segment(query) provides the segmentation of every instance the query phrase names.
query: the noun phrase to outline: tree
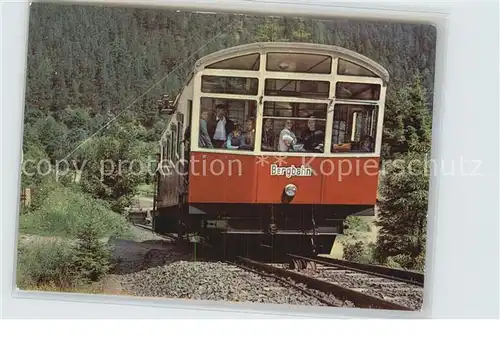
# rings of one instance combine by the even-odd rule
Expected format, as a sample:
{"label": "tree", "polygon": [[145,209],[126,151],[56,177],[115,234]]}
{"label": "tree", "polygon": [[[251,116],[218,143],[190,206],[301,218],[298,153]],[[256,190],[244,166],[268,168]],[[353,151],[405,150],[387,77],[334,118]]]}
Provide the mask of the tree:
{"label": "tree", "polygon": [[431,124],[432,118],[429,106],[429,99],[427,91],[423,85],[421,75],[417,74],[414,78],[413,83],[400,88],[393,88],[388,95],[387,103],[384,120],[383,143],[383,159],[391,159],[400,154],[412,151],[424,153],[430,151],[431,135]]}
{"label": "tree", "polygon": [[378,235],[375,250],[375,254],[378,260],[385,262],[388,257],[398,257],[398,261],[406,268],[411,268],[419,263],[425,249],[428,203],[428,193],[430,166],[429,154],[431,143],[431,114],[429,109],[427,92],[422,84],[421,76],[417,74],[413,84],[404,87],[391,97],[388,111],[384,136],[384,163],[381,177],[379,214],[376,223],[381,228]]}
{"label": "tree", "polygon": [[81,181],[82,189],[97,198],[105,200],[110,204],[113,211],[121,213],[125,207],[130,205],[132,198],[135,194],[136,186],[141,182],[144,177],[144,158],[141,152],[141,148],[136,142],[138,126],[131,122],[121,124],[111,124],[107,130],[105,136],[96,136],[85,145],[83,153],[84,157],[87,162],[82,172]]}
{"label": "tree", "polygon": [[45,150],[51,161],[54,163],[63,158],[66,154],[67,150],[66,137],[68,130],[64,124],[58,122],[51,116],[49,116],[42,120],[38,120],[34,127],[37,131],[38,137],[42,145],[45,145]]}
{"label": "tree", "polygon": [[379,212],[376,224],[380,227],[375,250],[377,259],[383,262],[390,256],[407,255],[416,259],[425,249],[428,202],[429,168],[430,163],[426,154],[411,152],[402,157],[387,164],[381,179]]}
{"label": "tree", "polygon": [[282,39],[284,35],[284,31],[285,29],[283,25],[279,23],[279,19],[267,18],[264,23],[258,25],[255,33],[254,40],[258,42],[269,42],[278,41]]}

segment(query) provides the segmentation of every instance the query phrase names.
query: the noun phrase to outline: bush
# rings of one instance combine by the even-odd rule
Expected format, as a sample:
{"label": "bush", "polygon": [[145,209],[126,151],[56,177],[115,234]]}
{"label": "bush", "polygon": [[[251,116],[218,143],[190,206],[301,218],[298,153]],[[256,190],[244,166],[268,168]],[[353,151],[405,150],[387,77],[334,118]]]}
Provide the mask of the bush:
{"label": "bush", "polygon": [[377,264],[376,260],[373,257],[374,245],[373,243],[369,243],[365,245],[362,241],[355,241],[357,242],[347,243],[343,244],[343,259],[354,262],[366,264]]}
{"label": "bush", "polygon": [[352,243],[345,243],[343,247],[343,259],[344,259],[348,261],[358,261],[364,253],[364,246],[363,242],[359,241]]}
{"label": "bush", "polygon": [[[99,241],[99,234],[104,223],[97,221],[87,221],[80,229],[77,235],[77,244],[74,249],[73,264],[74,269],[77,273],[81,281],[96,281],[102,276],[109,272],[111,268],[111,252],[107,246]],[[90,205],[86,205],[85,212],[90,215],[89,217],[94,219],[99,216],[94,212],[98,210]]]}
{"label": "bush", "polygon": [[42,285],[48,285],[62,287],[71,287],[75,282],[75,276],[72,267],[72,260],[73,252],[69,242],[50,240],[52,241],[46,241],[28,244],[20,244],[18,248],[17,277],[17,283],[18,287],[25,289],[30,287]]}
{"label": "bush", "polygon": [[370,232],[371,228],[369,224],[361,217],[355,216],[348,216],[346,219],[345,224],[349,227],[345,230],[344,234],[350,236],[360,233],[363,233]]}
{"label": "bush", "polygon": [[389,267],[409,270],[413,270],[423,272],[425,265],[425,253],[423,252],[416,257],[406,254],[402,254],[390,257],[387,260],[387,264]]}
{"label": "bush", "polygon": [[51,236],[58,236],[76,239],[82,228],[89,228],[98,238],[109,237],[114,238],[118,237],[127,238],[131,238],[132,234],[131,229],[126,219],[118,214],[113,212],[99,200],[94,199],[88,195],[70,188],[62,187],[61,185],[47,184],[37,192],[35,209],[33,212],[21,214],[20,223],[20,231],[26,233]]}

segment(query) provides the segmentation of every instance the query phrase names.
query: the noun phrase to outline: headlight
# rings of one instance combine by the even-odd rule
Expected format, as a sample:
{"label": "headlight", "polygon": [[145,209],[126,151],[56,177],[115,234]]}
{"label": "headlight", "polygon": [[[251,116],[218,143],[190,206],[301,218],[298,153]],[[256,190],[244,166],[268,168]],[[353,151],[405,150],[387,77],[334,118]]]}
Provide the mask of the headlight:
{"label": "headlight", "polygon": [[285,194],[290,197],[295,196],[297,189],[297,187],[296,186],[292,184],[289,184],[285,186]]}

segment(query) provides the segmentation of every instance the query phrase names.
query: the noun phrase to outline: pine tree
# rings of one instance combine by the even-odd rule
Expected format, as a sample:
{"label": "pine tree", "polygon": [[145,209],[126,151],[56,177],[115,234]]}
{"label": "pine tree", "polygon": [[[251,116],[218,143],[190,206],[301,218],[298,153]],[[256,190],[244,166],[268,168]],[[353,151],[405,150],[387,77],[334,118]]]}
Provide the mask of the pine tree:
{"label": "pine tree", "polygon": [[432,117],[430,111],[428,93],[422,83],[422,77],[418,73],[414,78],[413,83],[402,88],[392,88],[388,95],[384,119],[383,144],[383,159],[389,159],[394,158],[399,154],[409,152],[429,152],[431,140],[431,129]]}
{"label": "pine tree", "polygon": [[384,134],[386,147],[388,146],[389,156],[384,164],[381,176],[379,210],[377,224],[380,228],[376,244],[375,252],[377,259],[383,262],[389,257],[402,256],[398,259],[407,268],[414,268],[425,249],[428,202],[428,193],[430,166],[429,154],[430,148],[430,120],[431,116],[427,104],[428,98],[418,75],[413,84],[400,90],[396,98],[392,103],[388,121],[389,131]]}

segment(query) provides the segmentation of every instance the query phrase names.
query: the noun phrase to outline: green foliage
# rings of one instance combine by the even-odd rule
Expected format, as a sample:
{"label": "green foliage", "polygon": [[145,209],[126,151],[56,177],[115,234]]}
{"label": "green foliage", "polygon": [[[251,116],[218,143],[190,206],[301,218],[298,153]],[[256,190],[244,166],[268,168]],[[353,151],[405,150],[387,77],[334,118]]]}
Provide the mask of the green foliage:
{"label": "green foliage", "polygon": [[17,286],[24,289],[34,286],[41,285],[53,285],[61,287],[68,287],[74,284],[75,278],[72,268],[72,262],[73,252],[69,242],[60,240],[47,240],[43,241],[30,243],[20,243],[18,247],[17,274]]}
{"label": "green foliage", "polygon": [[121,213],[125,207],[129,206],[133,197],[136,193],[136,186],[142,182],[146,171],[144,149],[136,140],[137,136],[141,131],[132,122],[124,125],[111,125],[107,135],[95,137],[85,145],[86,164],[82,171],[81,182],[82,189],[97,198],[107,201],[115,212]]}
{"label": "green foliage", "polygon": [[52,182],[47,182],[44,186],[38,189],[34,196],[33,203],[33,211],[20,215],[20,231],[24,233],[48,236],[56,236],[68,238],[76,238],[82,228],[90,227],[95,234],[100,238],[109,237],[117,237],[128,238],[132,237],[131,229],[125,218],[113,212],[101,202],[92,198],[88,195],[63,186],[58,183]]}
{"label": "green foliage", "polygon": [[66,136],[68,132],[68,128],[64,125],[55,120],[53,116],[49,116],[43,120],[39,120],[32,126],[37,132],[38,138],[45,147],[45,150],[50,160],[54,163],[66,156]]}
{"label": "green foliage", "polygon": [[373,257],[374,244],[372,243],[365,244],[363,241],[356,241],[343,244],[343,259],[348,261],[366,264],[375,264],[376,262]]}
{"label": "green foliage", "polygon": [[381,261],[385,261],[386,257],[402,254],[407,254],[414,258],[418,256],[425,248],[428,201],[429,167],[430,163],[426,155],[411,152],[387,165],[385,172],[382,176],[380,192],[381,198],[377,223],[380,228],[377,240],[376,257]]}
{"label": "green foliage", "polygon": [[23,147],[23,153],[21,169],[21,184],[22,188],[32,187],[38,185],[43,181],[44,175],[49,170],[48,161],[48,156],[44,150],[43,146],[37,139],[33,138],[34,139],[25,139]]}
{"label": "green foliage", "polygon": [[371,228],[369,224],[361,217],[355,216],[348,216],[346,219],[345,224],[348,228],[344,231],[344,234],[350,236],[362,233],[370,232]]}
{"label": "green foliage", "polygon": [[318,21],[295,18],[243,16],[239,14],[207,14],[162,10],[88,6],[67,7],[56,4],[32,3],[30,14],[27,101],[28,106],[38,108],[45,112],[62,110],[69,106],[89,107],[92,114],[116,114],[169,73],[169,78],[156,85],[147,95],[131,108],[140,114],[147,113],[146,109],[163,93],[175,95],[198,58],[228,47],[259,41],[300,41],[342,46],[370,57],[388,69],[391,76],[391,88],[397,83],[406,84],[416,72],[422,72],[424,85],[429,89],[432,85],[434,70],[436,30],[430,25],[411,25],[395,23],[380,23],[339,19]]}
{"label": "green foliage", "polygon": [[105,244],[99,241],[101,233],[105,230],[104,223],[100,222],[98,213],[99,209],[94,206],[87,206],[81,210],[91,219],[83,224],[79,229],[77,235],[77,247],[74,249],[73,264],[74,269],[78,274],[80,281],[96,281],[104,275],[109,272],[112,267],[111,262],[112,258],[110,248]]}
{"label": "green foliage", "polygon": [[384,124],[383,152],[385,160],[381,176],[379,213],[377,223],[380,228],[373,256],[380,262],[387,262],[389,257],[393,257],[389,264],[398,264],[404,268],[420,266],[419,258],[425,250],[427,218],[430,165],[429,155],[431,143],[431,114],[429,109],[427,92],[423,85],[421,76],[417,75],[412,84],[406,86],[399,90],[388,102]]}
{"label": "green foliage", "polygon": [[386,260],[386,265],[393,268],[411,270],[415,271],[424,272],[425,264],[425,253],[423,250],[417,257],[413,257],[407,254],[401,254],[391,257]]}
{"label": "green foliage", "polygon": [[432,116],[430,111],[428,94],[423,84],[421,75],[416,75],[413,79],[412,84],[407,85],[398,90],[393,89],[388,96],[384,119],[383,140],[383,159],[390,159],[396,158],[399,154],[410,152],[425,153],[430,151],[431,139]]}
{"label": "green foliage", "polygon": [[343,259],[350,261],[357,261],[363,254],[364,250],[364,246],[363,242],[359,241],[356,241],[356,242],[344,244],[343,251]]}

